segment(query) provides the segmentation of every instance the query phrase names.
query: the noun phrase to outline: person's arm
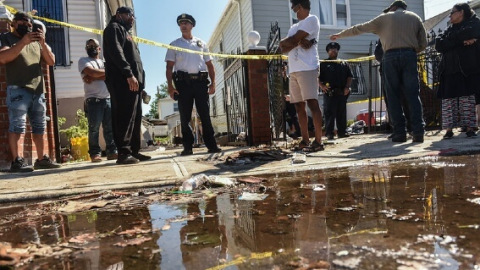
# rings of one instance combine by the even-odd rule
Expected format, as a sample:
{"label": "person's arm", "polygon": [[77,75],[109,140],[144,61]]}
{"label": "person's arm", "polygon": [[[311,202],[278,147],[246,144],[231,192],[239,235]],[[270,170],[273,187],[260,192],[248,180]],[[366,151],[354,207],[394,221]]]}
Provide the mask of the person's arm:
{"label": "person's arm", "polygon": [[171,61],[167,61],[166,68],[166,72],[167,86],[169,95],[173,100],[175,94],[179,94],[179,93],[175,88],[173,84],[173,68],[175,64],[175,62]]}
{"label": "person's arm", "polygon": [[418,37],[419,48],[416,49],[417,53],[422,51],[426,49],[427,45],[428,44],[426,31],[424,26],[420,19],[418,20],[420,20],[419,23],[420,23]]}
{"label": "person's arm", "polygon": [[126,39],[125,34],[119,27],[114,25],[111,27],[107,27],[104,32],[104,39],[105,39],[112,43],[108,50],[104,50],[104,54],[109,55],[109,58],[114,65],[121,70],[122,74],[126,77],[129,85],[129,89],[135,92],[139,90],[139,84],[137,78],[133,74],[132,70],[124,54],[123,45]]}
{"label": "person's arm", "polygon": [[209,91],[207,92],[211,95],[214,94],[216,89],[215,88],[215,71],[214,66],[212,62],[213,61],[209,61],[205,63],[207,67],[210,80]]}
{"label": "person's arm", "polygon": [[382,23],[381,15],[369,21],[362,24],[358,24],[344,30],[338,33],[334,34],[330,36],[330,40],[334,41],[338,39],[343,38],[360,35],[360,34],[367,33],[372,33],[377,34],[379,29],[379,27]]}
{"label": "person's arm", "polygon": [[301,41],[307,37],[308,33],[304,31],[300,30],[293,35],[294,36],[287,37],[281,40],[279,44],[282,53],[287,53],[299,45]]}
{"label": "person's arm", "polygon": [[41,53],[43,61],[45,61],[46,64],[50,66],[54,66],[55,64],[55,56],[52,51],[50,47],[46,42],[45,39],[45,35],[42,30],[43,29],[39,29],[37,33],[40,35],[38,40],[41,46]]}
{"label": "person's arm", "polygon": [[82,71],[83,74],[85,74],[93,79],[98,80],[105,80],[105,70],[103,69],[97,69],[90,66],[86,66]]}
{"label": "person's arm", "polygon": [[[32,42],[37,41],[39,40],[38,33],[39,32],[31,32],[26,34],[25,35],[25,36],[12,46],[5,45],[2,40],[2,46],[0,49],[0,64],[4,65],[5,64],[9,63],[16,59],[20,54],[22,50],[24,47]],[[6,39],[6,35],[2,38]]]}

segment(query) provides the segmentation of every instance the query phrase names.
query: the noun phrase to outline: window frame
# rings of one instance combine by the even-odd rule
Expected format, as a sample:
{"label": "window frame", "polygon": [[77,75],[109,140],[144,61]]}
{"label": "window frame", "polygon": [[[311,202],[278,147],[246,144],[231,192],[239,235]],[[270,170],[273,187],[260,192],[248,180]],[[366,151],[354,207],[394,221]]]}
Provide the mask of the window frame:
{"label": "window frame", "polygon": [[[345,1],[346,11],[346,24],[344,27],[343,25],[339,26],[337,23],[337,0],[330,0],[331,2],[332,7],[332,11],[331,11],[333,16],[332,21],[333,19],[333,24],[324,24],[320,23],[320,28],[323,29],[345,29],[351,26],[351,21],[352,21],[351,17],[350,0],[342,0]],[[321,3],[319,2],[322,0],[311,0],[311,14],[316,15],[320,20],[320,7]],[[290,24],[292,25],[295,23],[293,17],[293,12],[290,5],[290,0],[287,0],[290,17]]]}
{"label": "window frame", "polygon": [[[70,30],[68,27],[60,26],[63,30],[64,39],[64,43],[65,63],[59,65],[59,64],[55,63],[55,68],[62,67],[68,68],[72,66],[71,53],[69,38],[70,38]],[[60,0],[62,3],[62,10],[63,14],[64,22],[68,22],[67,1],[68,0]],[[25,1],[25,10],[33,10],[33,0],[27,0],[29,1]],[[49,30],[49,27],[46,23],[45,25],[47,28],[47,34]],[[53,51],[53,47],[49,45],[52,49]]]}

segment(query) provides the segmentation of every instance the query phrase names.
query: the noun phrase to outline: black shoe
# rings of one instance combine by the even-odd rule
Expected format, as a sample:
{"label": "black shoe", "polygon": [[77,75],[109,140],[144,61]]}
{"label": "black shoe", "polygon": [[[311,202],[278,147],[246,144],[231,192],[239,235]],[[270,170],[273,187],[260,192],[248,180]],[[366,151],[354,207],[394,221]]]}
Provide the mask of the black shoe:
{"label": "black shoe", "polygon": [[473,130],[470,130],[466,131],[466,133],[467,137],[471,138],[472,137],[476,137],[477,135]]}
{"label": "black shoe", "polygon": [[412,142],[417,143],[423,143],[424,141],[424,135],[413,135]]}
{"label": "black shoe", "polygon": [[402,135],[396,134],[393,136],[392,137],[392,142],[406,142],[407,140],[406,135]]}
{"label": "black shoe", "polygon": [[144,155],[139,153],[132,153],[132,156],[140,161],[146,161],[151,159],[151,156]]}
{"label": "black shoe", "polygon": [[116,163],[119,164],[135,164],[139,162],[139,160],[131,155],[129,154],[119,154]]}
{"label": "black shoe", "polygon": [[179,154],[182,156],[184,156],[193,155],[193,151],[190,149],[185,149]]}
{"label": "black shoe", "polygon": [[222,149],[217,147],[218,148],[210,149],[209,148],[208,153],[218,153],[222,152]]}
{"label": "black shoe", "polygon": [[26,164],[24,158],[17,157],[11,164],[10,171],[11,172],[30,172],[34,171],[34,170],[33,166]]}
{"label": "black shoe", "polygon": [[351,136],[348,134],[340,134],[339,133],[338,138],[347,138]]}
{"label": "black shoe", "polygon": [[41,160],[37,159],[34,164],[34,169],[48,169],[59,168],[62,166],[59,164],[54,162],[46,155],[45,154]]}
{"label": "black shoe", "polygon": [[394,137],[393,136],[396,134],[391,133],[393,134],[391,134],[386,138],[390,139]]}
{"label": "black shoe", "polygon": [[445,135],[444,134],[443,139],[450,139],[452,138],[454,134],[453,131],[447,131]]}
{"label": "black shoe", "polygon": [[330,140],[334,140],[334,135],[327,135],[327,139]]}

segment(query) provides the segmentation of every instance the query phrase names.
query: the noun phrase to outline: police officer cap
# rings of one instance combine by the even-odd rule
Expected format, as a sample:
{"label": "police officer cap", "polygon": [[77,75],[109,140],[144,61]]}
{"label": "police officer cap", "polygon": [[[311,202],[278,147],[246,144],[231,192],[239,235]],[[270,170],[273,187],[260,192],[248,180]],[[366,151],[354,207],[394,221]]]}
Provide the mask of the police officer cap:
{"label": "police officer cap", "polygon": [[180,15],[177,18],[177,24],[180,25],[180,22],[184,21],[188,21],[189,22],[195,27],[196,23],[195,19],[193,18],[194,17],[188,14],[184,13]]}
{"label": "police officer cap", "polygon": [[340,44],[336,42],[331,42],[327,44],[326,49],[327,53],[331,48],[337,48],[335,49],[340,50]]}
{"label": "police officer cap", "polygon": [[14,20],[18,21],[19,20],[29,20],[31,23],[33,20],[33,18],[27,13],[20,11],[18,11],[14,16]]}
{"label": "police officer cap", "polygon": [[134,12],[133,9],[129,7],[125,6],[122,6],[118,8],[116,12],[118,14],[132,14],[133,16]]}
{"label": "police officer cap", "polygon": [[393,2],[392,3],[390,6],[383,10],[384,14],[385,13],[389,12],[391,8],[396,7],[398,7],[406,10],[407,9],[407,5],[405,1],[401,0],[397,0]]}

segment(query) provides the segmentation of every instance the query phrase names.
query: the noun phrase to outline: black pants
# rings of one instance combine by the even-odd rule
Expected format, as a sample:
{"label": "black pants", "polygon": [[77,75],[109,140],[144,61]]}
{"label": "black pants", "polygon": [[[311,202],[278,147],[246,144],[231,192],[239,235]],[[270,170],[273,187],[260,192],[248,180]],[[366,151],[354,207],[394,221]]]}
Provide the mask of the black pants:
{"label": "black pants", "polygon": [[190,125],[191,117],[194,103],[202,124],[202,135],[204,143],[208,149],[216,149],[217,147],[216,141],[214,137],[214,130],[211,122],[209,110],[208,80],[183,80],[174,82],[179,93],[178,104],[180,115],[182,134],[182,142],[184,149],[191,150],[194,142],[194,138],[191,126]]}
{"label": "black pants", "polygon": [[334,129],[335,121],[336,119],[338,134],[340,136],[345,135],[346,129],[346,108],[347,96],[343,96],[338,95],[330,96],[324,95],[324,106],[325,128],[325,136],[334,136]]}
{"label": "black pants", "polygon": [[141,121],[142,117],[141,90],[134,92],[129,90],[129,87],[126,79],[122,75],[122,78],[113,78],[106,81],[107,87],[111,97],[112,124],[114,140],[119,154],[135,154],[139,152],[141,141]]}

